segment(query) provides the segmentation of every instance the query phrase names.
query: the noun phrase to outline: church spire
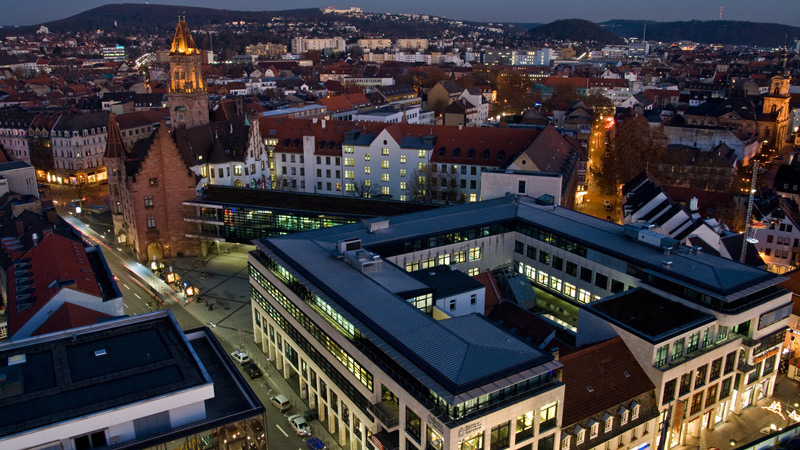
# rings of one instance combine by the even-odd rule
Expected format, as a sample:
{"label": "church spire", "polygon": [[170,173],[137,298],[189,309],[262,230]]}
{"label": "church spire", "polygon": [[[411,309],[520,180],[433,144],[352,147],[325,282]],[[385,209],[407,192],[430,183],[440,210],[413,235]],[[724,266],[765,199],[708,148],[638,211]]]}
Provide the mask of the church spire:
{"label": "church spire", "polygon": [[177,55],[184,54],[182,55],[198,54],[199,52],[194,42],[187,24],[186,25],[185,16],[181,17],[179,15],[179,20],[177,25],[175,34],[171,48],[170,55]]}

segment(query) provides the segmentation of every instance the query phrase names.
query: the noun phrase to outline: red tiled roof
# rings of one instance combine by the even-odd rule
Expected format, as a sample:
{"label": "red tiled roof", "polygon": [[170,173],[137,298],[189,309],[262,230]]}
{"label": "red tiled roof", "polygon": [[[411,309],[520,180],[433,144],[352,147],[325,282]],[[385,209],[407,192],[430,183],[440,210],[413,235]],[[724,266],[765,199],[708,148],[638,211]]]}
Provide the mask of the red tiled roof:
{"label": "red tiled roof", "polygon": [[493,308],[500,302],[502,295],[499,291],[496,281],[488,268],[487,270],[473,277],[477,281],[485,286],[485,294],[484,315],[488,316]]}
{"label": "red tiled roof", "polygon": [[[64,288],[73,290],[100,298],[102,293],[84,248],[81,244],[57,234],[48,234],[42,238],[38,245],[28,250],[21,258],[29,258],[31,266],[29,277],[33,279],[31,296],[36,298],[30,306],[22,311],[18,311],[18,297],[10,294],[8,307],[9,321],[9,333],[13,334],[41,309],[57,294]],[[9,292],[16,292],[17,278],[14,272],[10,272],[8,283]],[[59,284],[59,280],[70,284]]]}
{"label": "red tiled roof", "polygon": [[158,123],[163,119],[170,116],[167,108],[162,109],[152,110],[148,110],[124,114],[116,116],[116,121],[120,130],[126,130],[131,128],[135,128]]}
{"label": "red tiled roof", "polygon": [[571,77],[553,76],[549,76],[542,81],[541,84],[548,87],[553,88],[560,85],[563,86],[570,86],[576,89],[585,88],[587,87],[589,79],[584,77]]}
{"label": "red tiled roof", "polygon": [[101,319],[112,317],[104,313],[66,302],[47,319],[32,335],[34,336],[83,326],[95,324]]}
{"label": "red tiled roof", "polygon": [[325,127],[322,126],[323,121],[319,120],[315,123],[313,119],[292,119],[261,117],[259,122],[262,138],[275,138],[280,139],[274,150],[279,153],[294,153],[299,154],[303,153],[302,141],[304,136],[315,136],[315,154],[325,156],[341,156],[341,144],[344,140],[344,133],[351,130],[358,130],[366,132],[377,133],[384,128],[386,124],[374,122],[358,122],[331,120],[325,121]]}
{"label": "red tiled roof", "polygon": [[562,380],[566,387],[562,422],[563,426],[569,426],[594,415],[655,389],[653,385],[621,338],[616,337],[611,339],[576,351],[559,359],[563,365]]}
{"label": "red tiled roof", "polygon": [[128,155],[121,137],[120,131],[117,123],[115,114],[109,114],[108,127],[108,133],[105,152],[103,156],[106,158],[121,158]]}

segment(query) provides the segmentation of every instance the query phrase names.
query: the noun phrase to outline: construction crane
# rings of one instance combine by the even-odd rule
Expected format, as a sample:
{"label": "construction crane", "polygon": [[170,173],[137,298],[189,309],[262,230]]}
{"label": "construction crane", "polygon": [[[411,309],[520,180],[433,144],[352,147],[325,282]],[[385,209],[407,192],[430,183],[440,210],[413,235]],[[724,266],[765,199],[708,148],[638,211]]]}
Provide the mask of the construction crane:
{"label": "construction crane", "polygon": [[742,248],[739,260],[740,263],[744,263],[745,260],[749,234],[751,227],[751,219],[753,207],[756,184],[756,180],[758,171],[758,162],[757,160],[753,162],[752,171],[752,175],[747,210],[745,220],[745,226],[743,238]]}

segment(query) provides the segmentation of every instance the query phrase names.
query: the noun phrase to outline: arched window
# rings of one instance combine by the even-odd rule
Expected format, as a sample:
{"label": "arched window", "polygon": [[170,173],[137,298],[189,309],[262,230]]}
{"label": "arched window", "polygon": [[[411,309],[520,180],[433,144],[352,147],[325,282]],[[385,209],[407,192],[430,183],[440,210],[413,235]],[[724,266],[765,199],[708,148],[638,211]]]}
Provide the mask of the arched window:
{"label": "arched window", "polygon": [[235,183],[235,187],[242,187],[243,185],[242,181],[240,180],[236,180]]}

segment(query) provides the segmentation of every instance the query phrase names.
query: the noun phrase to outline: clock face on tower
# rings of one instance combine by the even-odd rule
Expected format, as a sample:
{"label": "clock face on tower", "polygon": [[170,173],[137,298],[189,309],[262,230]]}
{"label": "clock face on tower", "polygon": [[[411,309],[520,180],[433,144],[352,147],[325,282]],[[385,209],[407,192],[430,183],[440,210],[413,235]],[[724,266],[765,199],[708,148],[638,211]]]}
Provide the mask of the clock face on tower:
{"label": "clock face on tower", "polygon": [[178,113],[178,120],[183,121],[184,119],[184,114],[182,113]]}

